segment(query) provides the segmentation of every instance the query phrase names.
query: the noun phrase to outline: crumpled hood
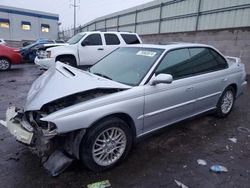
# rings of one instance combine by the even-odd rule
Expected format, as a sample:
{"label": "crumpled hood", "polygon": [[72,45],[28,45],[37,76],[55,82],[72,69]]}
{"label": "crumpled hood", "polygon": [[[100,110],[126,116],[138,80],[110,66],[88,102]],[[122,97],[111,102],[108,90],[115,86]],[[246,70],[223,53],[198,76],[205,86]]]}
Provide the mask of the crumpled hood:
{"label": "crumpled hood", "polygon": [[104,88],[111,89],[128,89],[132,87],[110,80],[94,75],[90,73],[70,66],[62,63],[58,62],[36,80],[32,85],[27,97],[27,100],[24,109],[25,111],[40,110],[43,105],[55,100],[77,93],[99,88],[106,89]]}

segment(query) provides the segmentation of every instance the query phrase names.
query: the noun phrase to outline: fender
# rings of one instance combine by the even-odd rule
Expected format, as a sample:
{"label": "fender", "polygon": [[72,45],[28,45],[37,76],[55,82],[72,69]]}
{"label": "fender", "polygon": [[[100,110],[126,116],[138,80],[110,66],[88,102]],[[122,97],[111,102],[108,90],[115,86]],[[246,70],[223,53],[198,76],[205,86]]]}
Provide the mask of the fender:
{"label": "fender", "polygon": [[73,55],[75,58],[77,62],[78,65],[79,63],[78,52],[77,45],[70,45],[66,46],[62,46],[50,48],[45,51],[50,51],[51,53],[51,58],[55,59],[55,61],[57,57],[61,55]]}

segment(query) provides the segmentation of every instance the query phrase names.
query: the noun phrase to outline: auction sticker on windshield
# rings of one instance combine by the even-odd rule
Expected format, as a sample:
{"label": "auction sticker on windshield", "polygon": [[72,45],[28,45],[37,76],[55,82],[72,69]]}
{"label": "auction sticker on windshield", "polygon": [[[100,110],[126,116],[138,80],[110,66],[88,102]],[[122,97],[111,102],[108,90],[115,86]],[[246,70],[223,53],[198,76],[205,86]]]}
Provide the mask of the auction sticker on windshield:
{"label": "auction sticker on windshield", "polygon": [[149,57],[153,57],[158,53],[151,51],[139,51],[139,53],[138,51],[136,55],[145,56]]}

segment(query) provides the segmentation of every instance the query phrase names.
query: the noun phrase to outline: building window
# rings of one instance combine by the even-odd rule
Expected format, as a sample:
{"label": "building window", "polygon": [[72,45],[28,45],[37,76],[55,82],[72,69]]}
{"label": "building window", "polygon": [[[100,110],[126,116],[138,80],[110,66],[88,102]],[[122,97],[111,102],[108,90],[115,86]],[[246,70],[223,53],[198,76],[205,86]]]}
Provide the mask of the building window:
{"label": "building window", "polygon": [[22,21],[21,26],[22,29],[25,30],[31,30],[31,23],[29,22]]}
{"label": "building window", "polygon": [[9,19],[0,19],[0,28],[6,28],[6,29],[10,28],[10,23]]}
{"label": "building window", "polygon": [[50,31],[50,26],[47,24],[42,24],[41,27],[41,31],[47,33]]}

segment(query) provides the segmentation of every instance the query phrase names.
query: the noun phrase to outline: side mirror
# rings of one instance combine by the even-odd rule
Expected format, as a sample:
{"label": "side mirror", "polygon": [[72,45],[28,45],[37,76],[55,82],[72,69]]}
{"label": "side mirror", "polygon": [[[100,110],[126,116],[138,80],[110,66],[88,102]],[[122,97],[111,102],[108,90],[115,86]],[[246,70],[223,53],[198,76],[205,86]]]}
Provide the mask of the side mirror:
{"label": "side mirror", "polygon": [[156,85],[162,83],[169,84],[173,82],[173,78],[172,75],[168,74],[159,74],[150,81],[150,85]]}
{"label": "side mirror", "polygon": [[91,43],[87,40],[84,40],[82,43],[82,46],[87,46]]}

